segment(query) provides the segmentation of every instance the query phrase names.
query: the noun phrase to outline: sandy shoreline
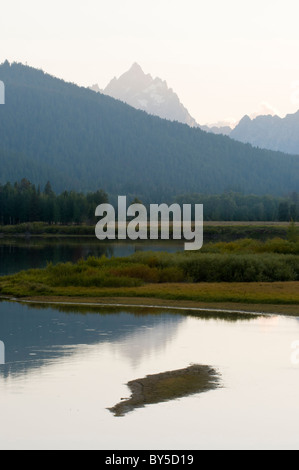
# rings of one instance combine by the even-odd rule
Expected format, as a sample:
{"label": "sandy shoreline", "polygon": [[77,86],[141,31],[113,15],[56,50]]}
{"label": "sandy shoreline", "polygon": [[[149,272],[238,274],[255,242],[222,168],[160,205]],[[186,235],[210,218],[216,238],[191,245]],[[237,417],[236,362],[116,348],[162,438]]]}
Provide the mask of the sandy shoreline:
{"label": "sandy shoreline", "polygon": [[270,315],[282,315],[299,317],[299,305],[284,304],[251,304],[231,302],[223,302],[219,303],[215,302],[205,302],[170,300],[166,300],[154,298],[110,297],[97,298],[89,297],[84,298],[68,297],[45,297],[34,297],[18,298],[3,296],[0,301],[10,301],[28,304],[34,304],[70,306],[80,306],[106,308],[104,307],[127,308],[143,308],[151,310],[155,309],[181,311],[185,310],[202,312],[235,314]]}

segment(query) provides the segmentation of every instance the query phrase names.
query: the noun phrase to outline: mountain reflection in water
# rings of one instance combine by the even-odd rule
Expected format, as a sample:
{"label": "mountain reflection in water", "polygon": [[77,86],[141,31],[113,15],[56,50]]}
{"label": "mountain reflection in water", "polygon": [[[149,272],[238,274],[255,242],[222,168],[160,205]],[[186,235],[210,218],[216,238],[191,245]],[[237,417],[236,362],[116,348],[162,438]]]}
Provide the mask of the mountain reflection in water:
{"label": "mountain reflection in water", "polygon": [[[12,374],[23,374],[47,364],[54,360],[71,355],[84,345],[90,346],[102,343],[107,343],[116,351],[128,359],[132,366],[137,366],[144,356],[156,352],[162,352],[173,339],[186,320],[188,312],[161,311],[143,308],[111,308],[64,306],[28,305],[2,301],[0,305],[0,337],[6,347],[6,365],[0,367],[0,376],[7,377]],[[230,321],[249,320],[252,316],[246,315],[209,314],[189,312],[189,315],[210,319],[222,319],[226,322]]]}
{"label": "mountain reflection in water", "polygon": [[125,356],[129,358],[132,363],[137,363],[143,355],[151,350],[156,351],[163,349],[176,333],[179,327],[184,321],[184,317],[164,314],[160,315],[129,314],[124,309],[108,313],[104,310],[94,310],[94,313],[79,313],[85,310],[79,308],[76,314],[76,307],[71,307],[71,312],[65,313],[56,308],[39,306],[34,308],[30,306],[14,303],[0,302],[0,336],[6,347],[6,365],[1,367],[0,375],[7,377],[11,374],[23,374],[34,368],[40,367],[56,359],[74,353],[80,345],[90,345],[102,343],[107,343],[117,346]]}

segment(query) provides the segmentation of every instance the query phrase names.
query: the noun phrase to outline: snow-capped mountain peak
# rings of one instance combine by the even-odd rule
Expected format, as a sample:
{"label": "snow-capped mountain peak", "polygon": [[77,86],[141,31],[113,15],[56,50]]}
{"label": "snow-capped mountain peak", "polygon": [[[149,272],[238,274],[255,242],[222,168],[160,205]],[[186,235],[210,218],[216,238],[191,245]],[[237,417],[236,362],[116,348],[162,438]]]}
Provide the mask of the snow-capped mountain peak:
{"label": "snow-capped mountain peak", "polygon": [[133,107],[146,111],[150,114],[158,116],[165,119],[181,122],[193,127],[198,126],[194,118],[192,118],[187,110],[180,101],[176,93],[168,86],[167,82],[159,78],[154,78],[149,74],[145,74],[141,67],[138,63],[134,63],[130,69],[118,78],[112,79],[102,93],[125,102]]}

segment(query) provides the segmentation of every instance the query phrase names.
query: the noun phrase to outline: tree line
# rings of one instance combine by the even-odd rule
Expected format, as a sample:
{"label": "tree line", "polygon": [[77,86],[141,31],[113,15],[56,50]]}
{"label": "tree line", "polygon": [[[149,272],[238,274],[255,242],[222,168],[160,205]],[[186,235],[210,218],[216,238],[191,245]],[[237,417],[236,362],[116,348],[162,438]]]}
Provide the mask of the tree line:
{"label": "tree line", "polygon": [[[0,186],[0,225],[15,225],[30,222],[42,222],[50,224],[83,224],[92,225],[96,223],[95,210],[98,205],[109,202],[109,196],[101,189],[95,192],[86,193],[71,191],[65,191],[57,195],[53,190],[49,181],[42,190],[25,178],[13,184],[9,183]],[[299,194],[295,192],[284,198],[269,196],[246,195],[232,192],[228,192],[221,195],[213,195],[195,194],[178,196],[173,201],[164,201],[170,203],[191,204],[193,209],[196,204],[204,204],[204,221],[281,221],[285,222],[294,221],[299,221]],[[131,201],[143,203],[136,199]],[[148,209],[150,204],[145,204]]]}
{"label": "tree line", "polygon": [[273,221],[290,222],[292,219],[294,222],[299,221],[299,194],[294,192],[285,197],[276,197],[268,195],[263,196],[253,195],[247,195],[235,192],[228,192],[221,195],[210,195],[200,194],[182,195],[175,198],[175,203],[184,204],[204,204],[204,221],[211,221]]}
{"label": "tree line", "polygon": [[50,224],[90,224],[95,222],[95,209],[99,204],[108,203],[108,195],[102,190],[86,194],[72,191],[65,191],[58,195],[54,193],[50,182],[48,182],[43,190],[38,186],[37,187],[25,178],[14,184],[8,183],[4,185],[0,185],[0,225],[15,225],[30,222],[44,222]]}

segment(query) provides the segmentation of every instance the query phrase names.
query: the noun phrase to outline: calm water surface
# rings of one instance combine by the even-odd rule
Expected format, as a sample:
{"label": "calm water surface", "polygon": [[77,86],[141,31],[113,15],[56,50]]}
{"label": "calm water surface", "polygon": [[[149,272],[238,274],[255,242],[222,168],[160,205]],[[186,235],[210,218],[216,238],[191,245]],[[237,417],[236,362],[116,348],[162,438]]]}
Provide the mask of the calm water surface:
{"label": "calm water surface", "polygon": [[[185,312],[178,314],[168,310],[155,314],[147,314],[126,309],[120,310],[95,309],[82,311],[72,307],[63,310],[49,307],[23,305],[15,303],[1,302],[0,307],[0,338],[6,345],[6,365],[0,367],[0,449],[7,449],[166,449],[299,449],[299,367],[291,364],[291,344],[299,338],[299,318],[239,316],[234,319],[226,316]],[[216,368],[221,375],[221,388],[212,391],[135,410],[122,418],[117,418],[106,409],[130,394],[126,385],[128,381],[151,374],[187,367],[191,363],[207,364]]]}
{"label": "calm water surface", "polygon": [[94,238],[75,239],[77,238],[45,239],[34,238],[27,240],[0,240],[0,276],[13,274],[22,270],[34,268],[42,268],[46,266],[49,261],[55,264],[62,262],[77,262],[81,257],[85,259],[90,256],[95,256],[100,257],[104,255],[111,259],[112,256],[119,257],[129,256],[139,251],[163,251],[172,253],[184,250],[184,245],[181,241],[143,242],[136,243],[128,242],[100,242]]}

